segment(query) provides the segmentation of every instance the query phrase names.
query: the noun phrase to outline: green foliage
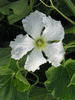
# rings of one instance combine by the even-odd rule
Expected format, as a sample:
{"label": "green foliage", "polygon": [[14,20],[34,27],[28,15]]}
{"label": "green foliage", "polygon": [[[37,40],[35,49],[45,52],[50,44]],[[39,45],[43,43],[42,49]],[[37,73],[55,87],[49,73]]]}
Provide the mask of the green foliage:
{"label": "green foliage", "polygon": [[65,34],[73,33],[75,36],[75,26],[72,27],[65,30]]}
{"label": "green foliage", "polygon": [[8,68],[8,67],[10,63],[10,59],[11,55],[10,54],[11,48],[0,48],[0,67],[5,68],[5,69]]}
{"label": "green foliage", "polygon": [[75,52],[75,38],[74,34],[73,34],[69,33],[71,34],[66,34],[64,40],[63,41],[65,45],[64,47],[66,52],[66,54],[68,54],[74,52]]}
{"label": "green foliage", "polygon": [[5,81],[7,81],[4,85],[0,85],[0,99],[3,100],[28,100],[27,93],[27,91],[23,92],[19,92],[14,86],[11,80],[12,79],[7,78],[7,80]]}
{"label": "green foliage", "polygon": [[[27,90],[29,89],[30,85],[28,81],[27,82],[26,78],[21,75],[19,65],[18,67],[18,62],[16,60],[12,59],[10,61],[10,55],[9,57],[10,53],[10,50],[12,49],[8,48],[3,48],[5,49],[0,48],[0,59],[1,57],[0,64],[1,62],[0,71],[0,99],[3,100],[18,100],[16,99],[21,100],[25,100],[26,99],[27,100],[28,98]],[[5,61],[3,65],[3,62],[5,58],[7,62],[8,60],[8,63],[6,62]]]}
{"label": "green foliage", "polygon": [[69,85],[67,86],[73,85],[71,84],[75,85],[75,72],[72,77]]}
{"label": "green foliage", "polygon": [[[39,71],[33,72],[35,73],[30,72],[29,79],[28,76],[29,72],[28,71],[24,69],[25,62],[27,58],[27,55],[31,52],[29,52],[18,61],[11,58],[11,48],[0,48],[0,99],[3,100],[61,100],[75,100],[75,60],[70,59],[69,58],[65,56],[65,59],[69,59],[64,61],[63,62],[60,67],[55,68],[57,67],[52,66],[47,70],[45,74],[47,78],[48,79],[44,82],[44,84],[46,88],[43,88],[41,85],[43,82],[39,82],[41,76],[39,73]],[[70,22],[71,22],[70,27],[69,24],[66,20],[63,25],[64,27],[65,25],[65,37],[63,41],[64,45],[65,53],[67,55],[70,53],[75,52],[75,22],[70,19],[71,18],[75,19],[75,0],[43,0],[45,3],[46,4],[43,4],[40,2],[41,0],[18,0],[11,2],[9,1],[11,0],[0,0],[0,21],[6,20],[5,19],[3,19],[6,18],[6,15],[10,25],[11,24],[19,28],[19,26],[18,25],[14,25],[13,23],[18,22],[18,21],[23,19],[24,18],[31,12],[38,10],[46,14],[47,16],[50,15],[55,18],[59,20],[59,14],[62,15],[62,16]],[[32,74],[35,76],[36,76],[37,80],[33,77],[32,77],[31,73]],[[60,21],[61,19],[61,23],[63,23],[63,19],[61,16]],[[57,16],[56,10],[59,13]],[[36,75],[38,72],[39,77]],[[29,83],[27,79],[31,80],[29,81]],[[31,83],[35,82],[34,83],[34,84]],[[41,84],[39,85],[37,83]],[[36,86],[35,86],[36,84],[38,85]],[[0,25],[1,27],[1,22]],[[4,25],[3,23],[2,25]],[[53,42],[55,42],[54,40]],[[57,40],[56,42],[58,42]],[[48,66],[47,67],[48,69]]]}
{"label": "green foliage", "polygon": [[16,79],[14,79],[13,83],[14,81],[14,85],[17,89],[18,90],[22,92],[25,92],[27,90],[29,90],[27,89],[31,86],[30,85],[26,79],[24,79],[26,78],[22,76],[20,72],[17,72],[16,75]]}
{"label": "green foliage", "polygon": [[75,60],[69,59],[63,64],[65,65],[61,66],[60,66],[56,68],[52,66],[52,67],[47,70],[46,73],[47,81],[45,81],[45,85],[48,91],[52,92],[52,95],[57,98],[60,98],[66,100],[71,100],[75,99],[75,86],[73,85],[72,85],[68,87],[69,84],[73,75],[75,72]]}
{"label": "green foliage", "polygon": [[43,88],[35,86],[31,89],[29,97],[29,100],[58,100],[54,98],[53,97],[45,88]]}
{"label": "green foliage", "polygon": [[12,58],[9,66],[9,67],[13,72],[14,70],[14,73],[18,72],[19,68],[18,69],[17,61],[13,59]]}
{"label": "green foliage", "polygon": [[[4,1],[0,0],[2,1],[2,5],[0,7],[0,12],[5,15],[8,15],[8,20],[10,24],[12,24],[22,19],[26,16],[27,16],[30,11],[30,6],[26,5],[28,4],[28,0],[22,0],[10,3],[7,3],[7,0],[6,1],[6,4],[4,4],[5,1],[3,0]],[[3,6],[4,5],[6,6]]]}
{"label": "green foliage", "polygon": [[0,75],[9,75],[13,74],[13,71],[10,69],[9,68],[6,70],[2,68],[0,68]]}
{"label": "green foliage", "polygon": [[4,15],[0,13],[0,20],[1,22],[4,18]]}
{"label": "green foliage", "polygon": [[74,11],[75,7],[75,6],[72,2],[72,0],[58,0],[59,2],[58,6],[59,10],[62,10],[60,11],[68,16],[73,16],[74,15],[75,17],[75,9]]}
{"label": "green foliage", "polygon": [[10,3],[8,0],[0,0],[0,7],[3,7]]}

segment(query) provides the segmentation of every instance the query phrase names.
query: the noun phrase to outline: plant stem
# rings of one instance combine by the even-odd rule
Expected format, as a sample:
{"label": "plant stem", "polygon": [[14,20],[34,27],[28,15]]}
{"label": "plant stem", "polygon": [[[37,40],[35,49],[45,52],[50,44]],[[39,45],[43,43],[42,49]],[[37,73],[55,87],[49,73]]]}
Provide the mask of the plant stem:
{"label": "plant stem", "polygon": [[46,7],[52,8],[52,6],[49,6],[46,4],[41,0],[40,0],[42,4],[43,3]]}
{"label": "plant stem", "polygon": [[32,7],[38,7],[41,3],[40,1],[40,3]]}
{"label": "plant stem", "polygon": [[51,6],[50,6],[46,4],[41,0],[40,0],[46,7],[53,8],[59,13],[67,20],[74,25],[75,25],[75,22],[71,20],[71,19],[66,16],[59,10],[53,5],[52,0],[50,0]]}
{"label": "plant stem", "polygon": [[[29,94],[31,90],[39,82],[39,79],[38,76],[32,72],[29,73],[33,74],[37,78],[37,81],[33,84],[28,91],[28,97],[29,97]],[[29,98],[28,99],[29,99]]]}
{"label": "plant stem", "polygon": [[75,47],[75,45],[70,45],[72,46],[64,46],[65,50],[65,51],[69,48]]}
{"label": "plant stem", "polygon": [[23,27],[21,26],[15,25],[17,24],[12,24],[12,26],[14,26],[22,30],[23,30]]}
{"label": "plant stem", "polygon": [[[36,81],[29,78],[27,78],[29,81],[36,82]],[[37,83],[44,85],[44,83],[40,82]]]}
{"label": "plant stem", "polygon": [[33,2],[34,1],[30,0],[30,4],[31,12],[33,12]]}
{"label": "plant stem", "polygon": [[58,97],[57,100],[60,100]]}
{"label": "plant stem", "polygon": [[52,0],[50,0],[51,5],[53,6],[53,4]]}
{"label": "plant stem", "polygon": [[59,13],[67,20],[73,24],[74,26],[75,24],[75,22],[71,20],[71,19],[66,16],[53,5],[52,0],[50,0],[51,6]]}
{"label": "plant stem", "polygon": [[65,30],[65,34],[67,34],[71,33],[75,34],[75,26],[74,26],[70,28]]}
{"label": "plant stem", "polygon": [[63,17],[74,25],[75,25],[75,22],[71,20],[71,19],[66,16],[61,12],[54,6],[52,6],[55,10],[63,16]]}

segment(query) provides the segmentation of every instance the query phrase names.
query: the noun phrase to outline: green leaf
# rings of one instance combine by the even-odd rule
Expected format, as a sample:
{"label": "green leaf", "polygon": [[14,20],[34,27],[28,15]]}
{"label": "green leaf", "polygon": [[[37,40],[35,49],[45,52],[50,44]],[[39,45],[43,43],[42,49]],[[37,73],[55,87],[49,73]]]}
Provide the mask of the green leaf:
{"label": "green leaf", "polygon": [[19,67],[16,60],[15,59],[11,59],[10,66],[9,64],[9,69],[10,69],[15,72],[15,73],[19,71]]}
{"label": "green leaf", "polygon": [[71,0],[63,0],[66,4],[68,7],[68,9],[69,7],[71,11],[74,15],[75,17],[75,6],[72,2]]}
{"label": "green leaf", "polygon": [[25,10],[29,11],[25,8],[27,8],[28,0],[19,0],[21,1],[14,2],[12,3],[11,8],[12,9],[14,14],[19,15],[23,14]]}
{"label": "green leaf", "polygon": [[70,42],[66,45],[68,46],[72,46],[75,45],[75,40]]}
{"label": "green leaf", "polygon": [[48,91],[52,92],[52,95],[57,98],[60,98],[66,100],[74,100],[75,98],[75,86],[73,85],[72,85],[68,87],[69,84],[73,75],[75,72],[75,60],[70,59],[66,61],[63,66],[61,66],[57,67],[57,68],[52,66],[52,67],[49,68],[46,72],[47,81],[44,82],[46,83],[44,83]]}
{"label": "green leaf", "polygon": [[75,38],[74,34],[66,34],[64,40],[63,41],[65,44],[64,49],[65,47],[65,51],[67,48],[66,54],[68,54],[72,52],[75,52]]}
{"label": "green leaf", "polygon": [[[56,99],[50,94],[52,93],[48,93],[44,100],[58,100],[60,99]],[[40,99],[40,98],[39,97],[39,99]]]}
{"label": "green leaf", "polygon": [[1,22],[4,18],[4,15],[0,13],[0,20]]}
{"label": "green leaf", "polygon": [[[30,6],[28,6],[28,0],[18,0],[20,1],[13,2],[5,6],[0,8],[0,12],[3,14],[8,15],[8,20],[10,24],[12,24],[24,18],[29,14],[30,10]],[[10,10],[11,8],[12,10],[13,11]]]}
{"label": "green leaf", "polygon": [[65,30],[65,34],[73,33],[75,36],[75,26],[72,27]]}
{"label": "green leaf", "polygon": [[50,93],[47,93],[49,92],[45,89],[47,88],[43,88],[35,86],[31,89],[29,96],[29,100],[57,100],[54,98],[53,97]]}
{"label": "green leaf", "polygon": [[30,54],[32,50],[30,51],[19,60],[18,62],[20,69],[23,69],[28,55]]}
{"label": "green leaf", "polygon": [[19,65],[19,67],[23,69],[25,64],[26,58],[27,60],[27,55],[24,56],[18,61]]}
{"label": "green leaf", "polygon": [[0,0],[0,7],[7,6],[5,5],[9,4],[8,0]]}
{"label": "green leaf", "polygon": [[12,75],[5,75],[1,76],[0,74],[0,86],[5,84],[10,80],[11,76]]}
{"label": "green leaf", "polygon": [[30,85],[29,82],[25,79],[26,78],[22,76],[20,72],[17,72],[16,75],[16,79],[14,79],[14,85],[17,89],[18,90],[21,92],[24,92],[29,89]]}
{"label": "green leaf", "polygon": [[9,75],[13,74],[13,71],[10,69],[5,70],[1,68],[0,69],[0,75]]}
{"label": "green leaf", "polygon": [[[7,68],[6,73],[4,69],[4,73],[2,73],[0,72],[1,73],[0,78],[0,99],[3,100],[28,100],[28,98],[27,91],[20,93],[22,92],[20,92],[15,88],[13,83],[15,79],[15,75],[14,77],[15,74],[10,72],[10,69],[8,69]],[[23,82],[28,82],[26,81],[25,80],[19,73],[18,74],[17,72],[16,76],[18,79],[23,80]],[[22,85],[24,84],[21,84],[20,85],[20,89],[22,87],[23,88],[23,86]],[[9,74],[7,74],[8,71]],[[1,69],[1,68],[0,67],[0,69]],[[22,79],[20,79],[20,78],[21,78]],[[18,84],[19,84],[19,83],[18,82]]]}
{"label": "green leaf", "polygon": [[58,0],[59,2],[58,9],[63,13],[68,16],[75,16],[75,9],[74,11],[75,7],[71,1],[72,0]]}
{"label": "green leaf", "polygon": [[8,13],[9,15],[10,7],[12,9],[14,14],[19,15],[23,13],[25,9],[25,5],[26,7],[28,2],[27,0],[19,0],[21,1],[11,2],[11,3],[6,5],[6,6],[0,8],[0,12],[7,15]]}
{"label": "green leaf", "polygon": [[[72,68],[73,69],[72,72],[75,71],[75,60],[69,59],[64,63],[64,64],[63,68],[64,67],[67,69]],[[69,67],[68,68],[68,66],[69,66]]]}
{"label": "green leaf", "polygon": [[0,99],[3,100],[28,100],[27,91],[23,92],[16,91],[18,90],[16,89],[11,81],[11,78],[6,84],[2,85],[0,85]]}
{"label": "green leaf", "polygon": [[67,86],[73,85],[71,84],[75,85],[75,72],[71,79],[70,84]]}
{"label": "green leaf", "polygon": [[30,7],[29,6],[25,6],[24,12],[22,14],[18,15],[17,15],[13,13],[8,15],[8,20],[10,24],[12,24],[24,18],[28,15],[30,11]]}
{"label": "green leaf", "polygon": [[11,48],[0,48],[0,67],[7,69],[10,63],[10,62],[11,54],[10,56],[11,52],[10,54]]}

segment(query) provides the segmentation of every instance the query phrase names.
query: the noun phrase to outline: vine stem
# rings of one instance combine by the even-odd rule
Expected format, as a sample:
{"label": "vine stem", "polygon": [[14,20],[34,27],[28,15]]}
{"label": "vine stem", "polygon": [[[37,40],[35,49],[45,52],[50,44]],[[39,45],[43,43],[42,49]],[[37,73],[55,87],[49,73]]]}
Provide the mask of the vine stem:
{"label": "vine stem", "polygon": [[75,26],[74,26],[70,28],[65,30],[65,34],[73,33],[75,36]]}
{"label": "vine stem", "polygon": [[54,6],[53,7],[54,9],[63,16],[63,17],[74,25],[75,25],[75,22],[71,20],[71,19],[66,16],[61,12]]}
{"label": "vine stem", "polygon": [[59,10],[54,6],[52,0],[50,0],[51,6],[59,13],[67,20],[73,24],[74,26],[75,24],[75,22],[71,20],[71,19],[66,16]]}
{"label": "vine stem", "polygon": [[46,7],[52,8],[53,7],[46,4],[41,0],[40,0],[42,4],[43,3]]}
{"label": "vine stem", "polygon": [[[37,81],[32,85],[28,91],[28,98],[29,96],[29,94],[31,90],[39,81],[39,77],[35,74],[32,72],[29,73],[33,74],[37,79]],[[29,97],[28,99],[29,100]]]}
{"label": "vine stem", "polygon": [[[33,82],[37,82],[36,81],[29,78],[26,79]],[[44,83],[40,82],[37,83],[44,85]]]}
{"label": "vine stem", "polygon": [[70,45],[72,46],[65,46],[64,48],[67,50],[69,48],[75,47],[75,45]]}
{"label": "vine stem", "polygon": [[51,5],[53,6],[53,4],[52,0],[50,0]]}
{"label": "vine stem", "polygon": [[33,0],[30,0],[30,4],[31,12],[33,12],[33,8],[32,5],[33,7],[32,1]]}
{"label": "vine stem", "polygon": [[55,9],[58,13],[59,13],[67,20],[74,25],[75,25],[75,22],[71,20],[71,19],[66,16],[59,10],[53,5],[52,0],[50,0],[51,6],[50,6],[46,4],[41,0],[40,1],[47,7]]}

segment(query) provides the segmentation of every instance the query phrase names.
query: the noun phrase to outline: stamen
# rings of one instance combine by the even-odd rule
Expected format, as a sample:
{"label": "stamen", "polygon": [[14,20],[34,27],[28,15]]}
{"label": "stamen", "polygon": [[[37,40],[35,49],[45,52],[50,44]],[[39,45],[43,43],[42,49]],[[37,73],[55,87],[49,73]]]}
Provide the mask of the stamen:
{"label": "stamen", "polygon": [[37,39],[35,42],[35,46],[38,48],[43,48],[45,45],[45,41],[41,38]]}

